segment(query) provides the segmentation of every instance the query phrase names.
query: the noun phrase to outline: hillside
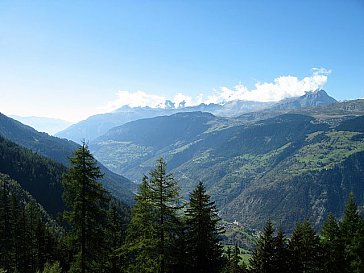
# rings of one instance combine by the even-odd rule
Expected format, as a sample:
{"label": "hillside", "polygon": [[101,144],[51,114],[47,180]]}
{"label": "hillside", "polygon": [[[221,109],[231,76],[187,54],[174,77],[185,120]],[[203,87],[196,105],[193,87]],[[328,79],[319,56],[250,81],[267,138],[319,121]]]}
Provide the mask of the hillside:
{"label": "hillside", "polygon": [[40,132],[45,132],[51,135],[53,135],[58,132],[63,130],[70,126],[73,123],[64,120],[52,118],[43,117],[27,116],[26,117],[22,116],[11,115],[10,117],[22,123],[30,126]]}
{"label": "hillside", "polygon": [[253,228],[260,228],[269,217],[277,224],[283,224],[287,230],[291,230],[295,222],[308,217],[319,227],[330,210],[337,216],[342,215],[343,205],[349,192],[353,191],[359,203],[364,204],[363,160],[364,144],[363,131],[364,100],[350,102],[336,103],[328,106],[269,112],[267,110],[253,114],[257,118],[249,120],[242,116],[235,118],[219,118],[207,113],[195,112],[135,121],[113,129],[90,144],[91,149],[99,160],[115,172],[122,173],[136,182],[151,169],[156,159],[162,156],[166,159],[169,168],[179,182],[186,197],[198,181],[203,181],[219,207],[224,218],[232,221],[237,220]]}
{"label": "hillside", "polygon": [[[79,145],[71,141],[50,136],[48,134],[39,132],[32,128],[23,124],[0,113],[0,136],[1,136],[19,145],[27,148],[38,154],[42,155],[59,163],[65,166],[68,166],[68,158],[72,155],[73,151],[79,147]],[[101,171],[105,174],[102,182],[106,189],[126,203],[130,204],[134,202],[133,192],[136,188],[135,184],[131,182],[123,176],[113,173],[101,164],[99,164]]]}
{"label": "hillside", "polygon": [[[37,201],[28,191],[24,190],[20,184],[16,181],[10,178],[9,175],[0,172],[0,188],[3,192],[4,187],[4,183],[6,188],[6,189],[11,195],[15,197],[18,204],[26,204],[33,203],[41,213],[42,214],[42,218],[48,222],[52,222],[55,226],[57,225],[54,221],[49,212],[45,210],[43,206],[37,202]],[[0,197],[3,198],[3,196]]]}

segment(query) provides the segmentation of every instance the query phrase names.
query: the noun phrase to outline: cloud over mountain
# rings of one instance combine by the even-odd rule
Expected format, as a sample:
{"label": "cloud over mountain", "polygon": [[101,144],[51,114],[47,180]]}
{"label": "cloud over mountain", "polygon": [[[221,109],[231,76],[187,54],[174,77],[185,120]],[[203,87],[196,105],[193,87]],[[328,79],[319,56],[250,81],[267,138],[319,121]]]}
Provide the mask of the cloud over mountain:
{"label": "cloud over mountain", "polygon": [[[224,86],[219,88],[219,90],[207,95],[201,94],[193,98],[180,92],[175,95],[171,100],[176,106],[190,106],[202,103],[222,103],[237,100],[269,102],[278,101],[287,98],[305,95],[305,92],[320,89],[327,83],[328,77],[331,71],[325,68],[312,68],[312,74],[301,79],[295,76],[290,75],[280,76],[276,78],[271,82],[257,82],[252,90],[248,88],[243,84],[238,84],[232,88]],[[103,109],[108,112],[116,109],[124,105],[132,107],[142,107],[146,106],[155,107],[164,107],[167,98],[161,95],[151,94],[141,91],[132,92],[128,91],[119,91],[115,100],[108,103]]]}

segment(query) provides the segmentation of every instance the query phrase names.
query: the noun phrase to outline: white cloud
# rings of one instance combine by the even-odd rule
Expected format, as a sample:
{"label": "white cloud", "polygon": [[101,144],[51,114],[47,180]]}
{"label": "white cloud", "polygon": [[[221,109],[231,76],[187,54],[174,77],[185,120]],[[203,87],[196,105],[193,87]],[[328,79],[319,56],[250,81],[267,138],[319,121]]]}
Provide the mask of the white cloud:
{"label": "white cloud", "polygon": [[108,105],[105,106],[101,108],[107,112],[109,112],[115,110],[120,107],[126,105],[130,106],[131,107],[146,107],[144,106],[156,107],[159,105],[164,104],[166,98],[162,96],[151,94],[146,93],[142,91],[131,92],[127,91],[118,91],[117,95],[117,99],[106,104]]}
{"label": "white cloud", "polygon": [[[331,70],[323,68],[312,68],[312,76],[307,76],[302,79],[292,75],[280,76],[274,79],[273,82],[257,82],[253,88],[249,90],[246,86],[240,83],[232,88],[224,86],[208,95],[200,94],[193,98],[180,92],[175,95],[171,100],[177,108],[181,102],[186,106],[197,105],[201,103],[221,103],[235,100],[258,101],[264,102],[277,101],[287,98],[304,95],[308,91],[312,91],[323,88],[327,81]],[[167,97],[153,94],[149,94],[143,91],[130,92],[128,91],[119,91],[117,94],[117,99],[108,103],[102,110],[109,112],[115,110],[124,105],[128,105],[131,107],[142,107],[146,106],[155,107],[163,107]]]}
{"label": "white cloud", "polygon": [[179,92],[180,93],[178,93],[174,96],[173,101],[174,102],[176,107],[178,107],[181,102],[183,104],[184,101],[185,106],[192,106],[193,104],[193,99],[189,96],[183,94]]}
{"label": "white cloud", "polygon": [[331,71],[324,68],[312,68],[312,75],[300,79],[295,76],[287,75],[289,76],[280,76],[274,79],[273,82],[268,83],[264,82],[264,83],[259,82],[255,84],[255,88],[250,90],[242,84],[238,84],[233,88],[221,87],[219,92],[215,92],[215,94],[209,96],[204,100],[208,103],[215,103],[236,100],[259,101],[278,101],[286,98],[304,95],[308,91],[313,91],[322,88],[326,83],[329,75]]}

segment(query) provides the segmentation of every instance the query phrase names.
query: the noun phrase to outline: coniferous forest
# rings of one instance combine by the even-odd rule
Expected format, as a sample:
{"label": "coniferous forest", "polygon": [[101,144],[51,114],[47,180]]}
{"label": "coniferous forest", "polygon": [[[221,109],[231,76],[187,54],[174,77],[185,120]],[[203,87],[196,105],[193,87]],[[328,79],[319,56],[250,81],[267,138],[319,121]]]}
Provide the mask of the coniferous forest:
{"label": "coniferous forest", "polygon": [[168,173],[166,163],[161,157],[148,175],[143,177],[131,211],[104,189],[98,180],[103,176],[87,145],[83,144],[72,156],[69,167],[62,177],[64,211],[55,217],[48,214],[38,202],[15,181],[4,175],[0,176],[0,272],[43,273],[77,272],[84,273],[99,272],[122,273],[174,273],[225,273],[248,272],[254,273],[285,272],[298,273],[302,272],[359,273],[364,272],[364,220],[360,215],[353,196],[349,196],[343,216],[339,220],[329,215],[320,231],[316,232],[308,220],[297,224],[292,234],[285,234],[282,228],[274,226],[268,218],[264,228],[259,234],[255,249],[248,263],[241,260],[240,249],[237,244],[224,250],[221,239],[224,232],[216,205],[207,193],[203,183],[196,181],[196,186],[186,201],[180,194],[179,187],[172,174]]}

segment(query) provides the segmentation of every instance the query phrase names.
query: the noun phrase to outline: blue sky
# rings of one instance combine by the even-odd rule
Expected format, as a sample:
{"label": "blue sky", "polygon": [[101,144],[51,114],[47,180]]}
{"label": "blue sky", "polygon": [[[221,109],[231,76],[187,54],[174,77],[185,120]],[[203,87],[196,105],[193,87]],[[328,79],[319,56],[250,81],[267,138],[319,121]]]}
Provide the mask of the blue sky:
{"label": "blue sky", "polygon": [[16,1],[0,0],[0,111],[7,114],[55,117],[76,121],[93,114],[112,110],[126,103],[133,105],[155,105],[163,99],[186,100],[191,104],[234,99],[249,99],[272,100],[303,93],[303,89],[322,87],[338,100],[364,98],[364,1],[360,0],[252,1],[209,1],[205,0],[191,1],[174,0],[152,1]]}

